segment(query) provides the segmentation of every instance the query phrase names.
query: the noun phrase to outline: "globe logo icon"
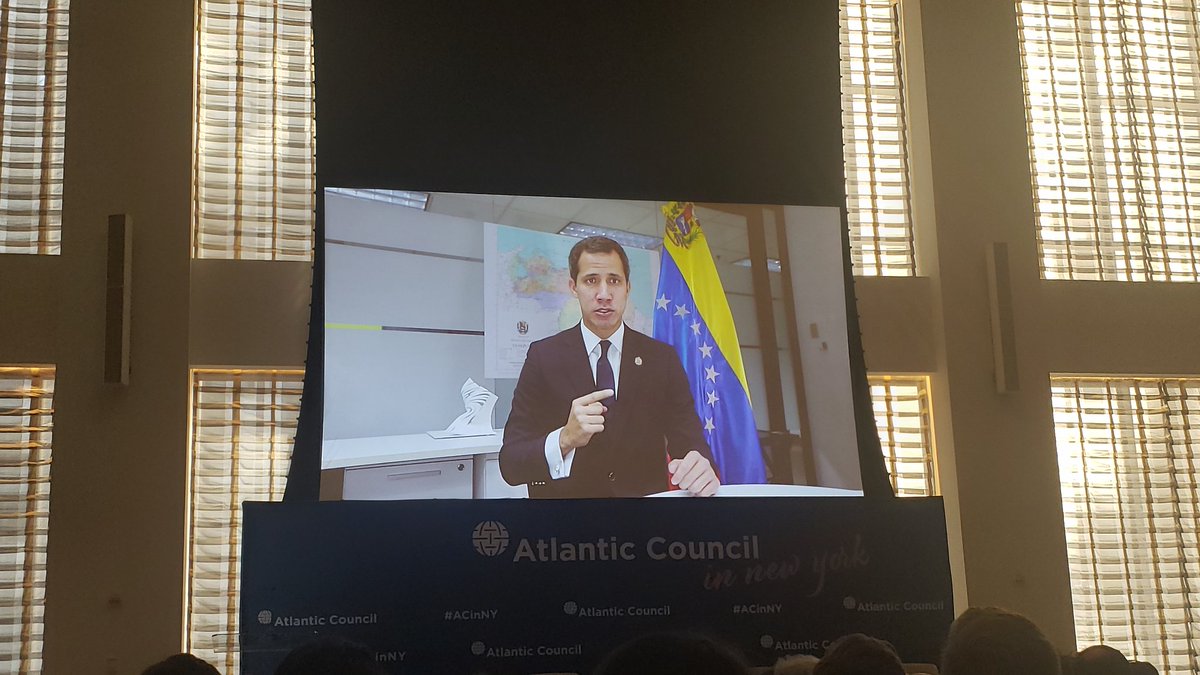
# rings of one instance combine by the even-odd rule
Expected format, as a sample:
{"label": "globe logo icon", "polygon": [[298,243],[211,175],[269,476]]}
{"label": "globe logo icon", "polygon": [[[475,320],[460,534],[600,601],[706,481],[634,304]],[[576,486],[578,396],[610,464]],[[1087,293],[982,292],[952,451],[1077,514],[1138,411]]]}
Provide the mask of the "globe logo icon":
{"label": "globe logo icon", "polygon": [[258,621],[261,625],[270,625],[273,620],[273,616],[271,611],[267,610],[263,610],[258,613],[257,617]]}
{"label": "globe logo icon", "polygon": [[576,602],[572,601],[568,601],[564,603],[563,608],[564,613],[570,615],[575,615],[578,610],[578,606]]}
{"label": "globe logo icon", "polygon": [[760,639],[760,645],[764,648],[770,648],[775,644],[774,638],[770,635],[762,635]]}
{"label": "globe logo icon", "polygon": [[857,604],[856,599],[850,596],[844,597],[843,604],[844,608],[848,610],[852,610],[856,608]]}
{"label": "globe logo icon", "polygon": [[473,655],[480,656],[484,654],[486,650],[486,646],[480,641],[476,641],[472,643],[470,648]]}
{"label": "globe logo icon", "polygon": [[508,546],[509,538],[507,529],[500,523],[496,521],[482,521],[474,529],[472,535],[472,542],[477,553],[487,556],[497,556],[504,552]]}

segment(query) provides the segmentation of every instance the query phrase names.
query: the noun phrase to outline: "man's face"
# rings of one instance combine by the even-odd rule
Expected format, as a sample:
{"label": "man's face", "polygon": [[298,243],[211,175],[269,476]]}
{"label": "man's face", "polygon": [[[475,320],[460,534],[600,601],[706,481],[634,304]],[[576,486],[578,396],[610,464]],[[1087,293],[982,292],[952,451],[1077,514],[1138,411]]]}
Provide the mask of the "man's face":
{"label": "man's face", "polygon": [[579,302],[584,324],[600,338],[609,338],[621,324],[630,287],[620,258],[616,251],[598,254],[585,252],[580,255],[577,276],[569,281],[570,289]]}

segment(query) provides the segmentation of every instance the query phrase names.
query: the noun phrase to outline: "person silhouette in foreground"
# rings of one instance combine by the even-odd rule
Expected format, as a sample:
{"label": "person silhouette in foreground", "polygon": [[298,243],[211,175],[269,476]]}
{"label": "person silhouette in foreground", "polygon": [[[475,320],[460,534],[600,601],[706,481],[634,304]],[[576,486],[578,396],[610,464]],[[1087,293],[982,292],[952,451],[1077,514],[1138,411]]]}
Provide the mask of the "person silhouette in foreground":
{"label": "person silhouette in foreground", "polygon": [[1021,615],[995,607],[967,609],[952,625],[943,651],[941,669],[943,675],[1061,675],[1060,657],[1048,640],[1033,622]]}
{"label": "person silhouette in foreground", "polygon": [[141,675],[220,675],[219,671],[211,664],[190,654],[180,653],[169,657],[148,667],[143,671]]}
{"label": "person silhouette in foreground", "polygon": [[813,675],[904,675],[903,665],[893,646],[889,643],[860,633],[845,635],[833,642],[813,669]]}
{"label": "person silhouette in foreground", "polygon": [[594,675],[624,675],[642,673],[658,675],[746,675],[747,667],[743,659],[730,648],[704,636],[675,633],[660,633],[637,638],[615,648],[594,671]]}

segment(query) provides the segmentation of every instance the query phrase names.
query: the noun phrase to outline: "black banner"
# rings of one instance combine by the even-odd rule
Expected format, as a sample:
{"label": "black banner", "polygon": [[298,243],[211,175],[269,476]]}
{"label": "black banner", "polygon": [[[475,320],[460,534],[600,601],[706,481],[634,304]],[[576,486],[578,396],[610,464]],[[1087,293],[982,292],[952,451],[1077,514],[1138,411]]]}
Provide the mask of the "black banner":
{"label": "black banner", "polygon": [[718,638],[741,650],[752,664],[768,665],[787,654],[821,654],[830,640],[858,631],[893,642],[906,662],[934,662],[954,613],[941,499],[793,498],[564,500],[560,501],[493,500],[245,504],[241,607],[242,673],[268,675],[290,650],[318,636],[338,636],[366,644],[393,673],[586,673],[613,647],[635,636],[666,630],[696,631]]}

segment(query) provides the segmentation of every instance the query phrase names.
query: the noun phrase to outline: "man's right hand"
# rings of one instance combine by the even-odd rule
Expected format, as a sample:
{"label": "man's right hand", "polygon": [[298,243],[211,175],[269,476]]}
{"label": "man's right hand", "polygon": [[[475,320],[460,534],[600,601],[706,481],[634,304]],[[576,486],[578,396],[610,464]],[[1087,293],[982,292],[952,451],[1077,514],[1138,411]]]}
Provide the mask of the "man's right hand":
{"label": "man's right hand", "polygon": [[572,401],[570,415],[559,436],[559,443],[560,449],[564,456],[573,449],[586,446],[593,435],[604,430],[604,419],[603,415],[608,409],[600,402],[614,395],[614,391],[610,389],[595,391]]}

